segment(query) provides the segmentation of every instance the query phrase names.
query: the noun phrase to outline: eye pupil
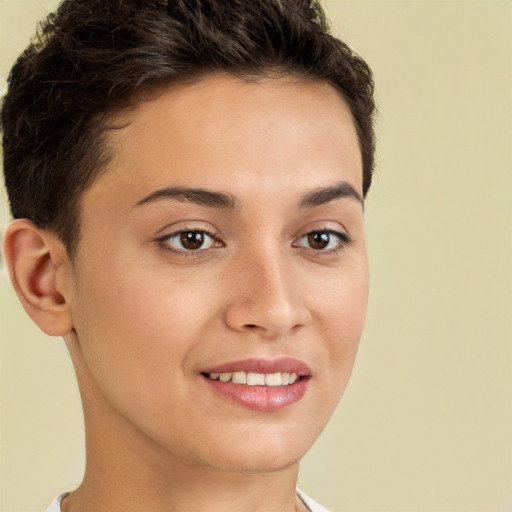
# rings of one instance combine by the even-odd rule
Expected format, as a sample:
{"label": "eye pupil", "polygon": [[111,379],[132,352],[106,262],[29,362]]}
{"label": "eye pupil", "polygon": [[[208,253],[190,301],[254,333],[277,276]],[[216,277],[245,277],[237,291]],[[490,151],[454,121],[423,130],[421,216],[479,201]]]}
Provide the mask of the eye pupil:
{"label": "eye pupil", "polygon": [[203,244],[205,240],[204,233],[197,231],[191,231],[187,232],[180,233],[180,240],[183,247],[190,250],[195,250],[200,249]]}
{"label": "eye pupil", "polygon": [[323,249],[329,245],[330,239],[330,234],[325,232],[315,232],[308,234],[308,242],[311,248],[316,249]]}

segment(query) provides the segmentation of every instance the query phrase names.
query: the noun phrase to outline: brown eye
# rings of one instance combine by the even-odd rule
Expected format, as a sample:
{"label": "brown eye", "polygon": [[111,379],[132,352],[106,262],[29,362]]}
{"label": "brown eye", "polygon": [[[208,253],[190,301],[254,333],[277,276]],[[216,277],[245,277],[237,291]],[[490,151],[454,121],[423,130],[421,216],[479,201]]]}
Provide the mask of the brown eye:
{"label": "brown eye", "polygon": [[193,231],[189,232],[182,232],[180,235],[180,240],[182,247],[188,250],[196,250],[201,248],[204,243],[205,239],[204,233],[197,231]]}
{"label": "brown eye", "polygon": [[329,244],[332,237],[331,233],[323,232],[312,232],[307,235],[307,239],[310,247],[316,250],[321,250],[326,248]]}
{"label": "brown eye", "polygon": [[168,246],[173,250],[179,252],[188,252],[205,250],[210,248],[215,245],[215,241],[213,237],[205,231],[187,230],[189,231],[181,231],[162,238],[160,242]]}
{"label": "brown eye", "polygon": [[318,230],[316,231],[312,231],[300,237],[293,245],[296,247],[300,247],[328,253],[343,248],[351,242],[349,236],[341,232],[330,230]]}

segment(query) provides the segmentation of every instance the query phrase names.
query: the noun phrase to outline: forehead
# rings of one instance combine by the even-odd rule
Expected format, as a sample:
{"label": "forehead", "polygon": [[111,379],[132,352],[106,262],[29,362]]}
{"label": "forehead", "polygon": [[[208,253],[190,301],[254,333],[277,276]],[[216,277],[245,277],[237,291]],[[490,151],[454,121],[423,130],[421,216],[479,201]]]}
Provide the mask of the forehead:
{"label": "forehead", "polygon": [[[253,179],[257,177],[259,186],[279,179],[283,188],[292,181],[303,180],[305,188],[312,179],[332,181],[342,179],[350,181],[361,194],[362,168],[358,139],[350,110],[340,93],[327,83],[299,81],[293,78],[265,79],[246,81],[227,75],[213,75],[188,85],[175,85],[162,90],[123,114],[121,129],[115,130],[108,141],[113,157],[107,172],[100,176],[92,188],[113,186],[117,191],[123,187],[125,194],[134,192],[141,197],[155,188],[172,185],[195,186],[218,189],[226,186],[243,189],[244,182],[250,189],[254,184]],[[330,183],[317,183],[321,186]]]}

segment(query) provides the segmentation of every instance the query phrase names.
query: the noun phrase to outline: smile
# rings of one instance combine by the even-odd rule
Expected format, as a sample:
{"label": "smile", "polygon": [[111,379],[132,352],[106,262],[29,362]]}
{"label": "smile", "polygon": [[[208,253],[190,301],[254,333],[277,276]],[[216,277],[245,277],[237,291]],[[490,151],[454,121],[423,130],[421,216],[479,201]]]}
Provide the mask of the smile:
{"label": "smile", "polygon": [[200,373],[204,381],[217,397],[223,400],[227,399],[232,403],[254,410],[264,412],[270,412],[282,410],[301,400],[307,390],[311,377],[311,369],[304,363],[291,358],[281,358],[275,360],[251,359],[223,364]]}
{"label": "smile", "polygon": [[241,371],[236,372],[216,373],[206,373],[205,376],[214,381],[231,382],[238,384],[245,384],[251,386],[267,386],[274,387],[291,385],[296,382],[299,377],[296,373],[285,372],[267,373],[269,374]]}

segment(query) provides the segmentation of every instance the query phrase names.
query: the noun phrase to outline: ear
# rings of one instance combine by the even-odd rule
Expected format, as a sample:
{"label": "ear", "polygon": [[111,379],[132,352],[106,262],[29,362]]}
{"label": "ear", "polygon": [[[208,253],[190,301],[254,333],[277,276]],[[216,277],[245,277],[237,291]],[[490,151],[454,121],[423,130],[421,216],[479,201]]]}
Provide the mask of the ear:
{"label": "ear", "polygon": [[38,229],[29,219],[18,219],[11,222],[5,230],[3,247],[4,257],[12,284],[24,308],[30,317],[39,327],[45,333],[52,336],[62,336],[73,329],[69,305],[69,294],[65,291],[70,289],[70,280],[72,276],[72,266],[64,246],[56,236],[46,230]]}

